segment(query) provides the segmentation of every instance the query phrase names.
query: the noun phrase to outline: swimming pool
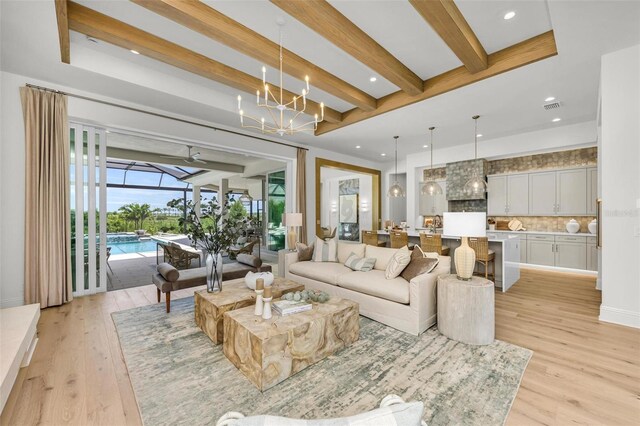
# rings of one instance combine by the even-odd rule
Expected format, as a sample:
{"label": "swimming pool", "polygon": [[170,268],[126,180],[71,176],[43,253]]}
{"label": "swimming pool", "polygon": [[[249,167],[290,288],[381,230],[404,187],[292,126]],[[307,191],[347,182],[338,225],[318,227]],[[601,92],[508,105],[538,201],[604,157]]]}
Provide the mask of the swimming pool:
{"label": "swimming pool", "polygon": [[123,254],[145,252],[156,252],[156,242],[153,240],[135,240],[137,241],[108,242],[108,246],[111,247],[111,255],[119,254]]}

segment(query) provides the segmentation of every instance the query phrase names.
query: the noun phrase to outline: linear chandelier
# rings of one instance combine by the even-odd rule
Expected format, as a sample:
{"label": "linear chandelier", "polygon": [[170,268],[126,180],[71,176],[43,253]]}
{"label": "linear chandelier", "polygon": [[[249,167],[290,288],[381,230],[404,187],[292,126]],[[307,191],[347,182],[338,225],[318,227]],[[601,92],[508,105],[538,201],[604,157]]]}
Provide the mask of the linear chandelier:
{"label": "linear chandelier", "polygon": [[306,88],[301,89],[301,96],[295,96],[287,102],[284,97],[283,82],[283,61],[282,30],[280,30],[279,57],[279,93],[274,94],[266,80],[266,67],[262,66],[262,74],[263,92],[256,90],[256,106],[264,108],[270,120],[265,120],[264,116],[259,119],[245,114],[242,108],[242,100],[241,95],[237,96],[241,127],[246,128],[256,129],[268,134],[291,135],[301,132],[312,132],[316,130],[318,123],[324,120],[324,104],[320,102],[321,113],[319,117],[317,112],[312,120],[298,123],[299,116],[305,114],[307,96],[310,92],[309,77],[305,76]]}

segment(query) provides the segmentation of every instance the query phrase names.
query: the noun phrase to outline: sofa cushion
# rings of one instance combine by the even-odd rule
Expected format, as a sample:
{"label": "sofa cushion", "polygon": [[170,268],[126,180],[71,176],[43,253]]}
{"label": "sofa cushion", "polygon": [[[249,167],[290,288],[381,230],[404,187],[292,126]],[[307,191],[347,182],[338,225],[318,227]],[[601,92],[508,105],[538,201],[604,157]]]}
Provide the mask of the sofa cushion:
{"label": "sofa cushion", "polygon": [[366,272],[372,270],[375,264],[376,259],[372,258],[366,258],[358,257],[353,251],[344,263],[344,265],[351,269],[355,271],[359,271]]}
{"label": "sofa cushion", "polygon": [[250,266],[254,268],[260,268],[262,264],[262,260],[258,257],[253,255],[244,253],[241,253],[237,255],[236,260],[238,263]]}
{"label": "sofa cushion", "polygon": [[315,246],[312,260],[315,262],[337,262],[337,239],[335,238],[324,240],[316,236]]}
{"label": "sofa cushion", "polygon": [[337,255],[339,263],[345,263],[347,259],[352,253],[361,258],[365,257],[365,244],[350,242],[338,241],[338,253]]}
{"label": "sofa cushion", "polygon": [[160,275],[166,280],[170,282],[174,282],[178,280],[180,276],[179,271],[174,267],[168,263],[161,263],[157,265],[157,270]]}
{"label": "sofa cushion", "polygon": [[312,244],[308,246],[305,244],[298,242],[296,242],[296,250],[298,254],[298,261],[308,261],[312,260],[314,251],[314,246],[313,242]]}
{"label": "sofa cushion", "polygon": [[290,266],[289,271],[293,274],[312,279],[333,285],[336,285],[339,276],[353,271],[342,264],[331,262],[296,262]]}
{"label": "sofa cushion", "polygon": [[388,264],[391,259],[398,249],[394,249],[383,247],[379,247],[370,245],[366,245],[365,252],[365,257],[371,258],[375,258],[376,262],[374,268],[376,270],[385,271]]}
{"label": "sofa cushion", "polygon": [[402,272],[401,277],[408,281],[410,281],[417,276],[422,274],[429,273],[438,265],[439,260],[428,257],[425,257],[422,251],[418,249],[413,249],[410,262]]}
{"label": "sofa cushion", "polygon": [[388,280],[385,276],[385,271],[381,271],[375,269],[367,272],[353,271],[339,276],[337,282],[338,286],[365,294],[404,304],[408,304],[410,300],[409,295],[409,283],[401,277]]}
{"label": "sofa cushion", "polygon": [[411,258],[411,253],[408,248],[408,246],[405,246],[399,249],[398,249],[389,262],[385,271],[385,275],[386,279],[393,279],[399,276],[406,267],[410,262]]}

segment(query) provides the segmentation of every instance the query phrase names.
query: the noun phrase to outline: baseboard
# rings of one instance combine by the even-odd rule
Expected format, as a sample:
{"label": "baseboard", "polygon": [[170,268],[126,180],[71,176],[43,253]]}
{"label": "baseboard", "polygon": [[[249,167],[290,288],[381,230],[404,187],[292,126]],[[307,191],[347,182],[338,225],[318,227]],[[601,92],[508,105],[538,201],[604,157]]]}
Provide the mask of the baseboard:
{"label": "baseboard", "polygon": [[632,311],[609,307],[602,305],[601,304],[599,320],[601,321],[613,323],[636,328],[640,328],[640,312]]}
{"label": "baseboard", "polygon": [[5,298],[0,301],[0,308],[7,308],[25,305],[23,297],[18,297],[16,298]]}
{"label": "baseboard", "polygon": [[598,273],[597,271],[593,271],[578,269],[559,267],[542,265],[530,264],[526,264],[520,263],[520,268],[523,269],[546,270],[556,272],[562,272],[576,274],[591,276],[597,277]]}

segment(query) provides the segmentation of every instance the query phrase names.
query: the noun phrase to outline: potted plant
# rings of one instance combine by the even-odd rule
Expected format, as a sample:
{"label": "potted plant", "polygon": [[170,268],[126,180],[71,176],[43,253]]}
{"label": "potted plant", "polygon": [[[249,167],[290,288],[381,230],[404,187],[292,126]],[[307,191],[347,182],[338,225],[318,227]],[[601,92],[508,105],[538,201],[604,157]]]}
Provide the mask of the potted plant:
{"label": "potted plant", "polygon": [[222,290],[223,261],[222,256],[251,225],[250,220],[240,215],[228,214],[231,205],[237,202],[230,199],[228,192],[222,204],[215,198],[208,200],[204,199],[200,200],[200,214],[196,214],[196,204],[192,201],[187,202],[186,216],[180,219],[180,225],[186,229],[189,237],[195,245],[203,248],[205,252],[205,260],[208,292],[218,292]]}

